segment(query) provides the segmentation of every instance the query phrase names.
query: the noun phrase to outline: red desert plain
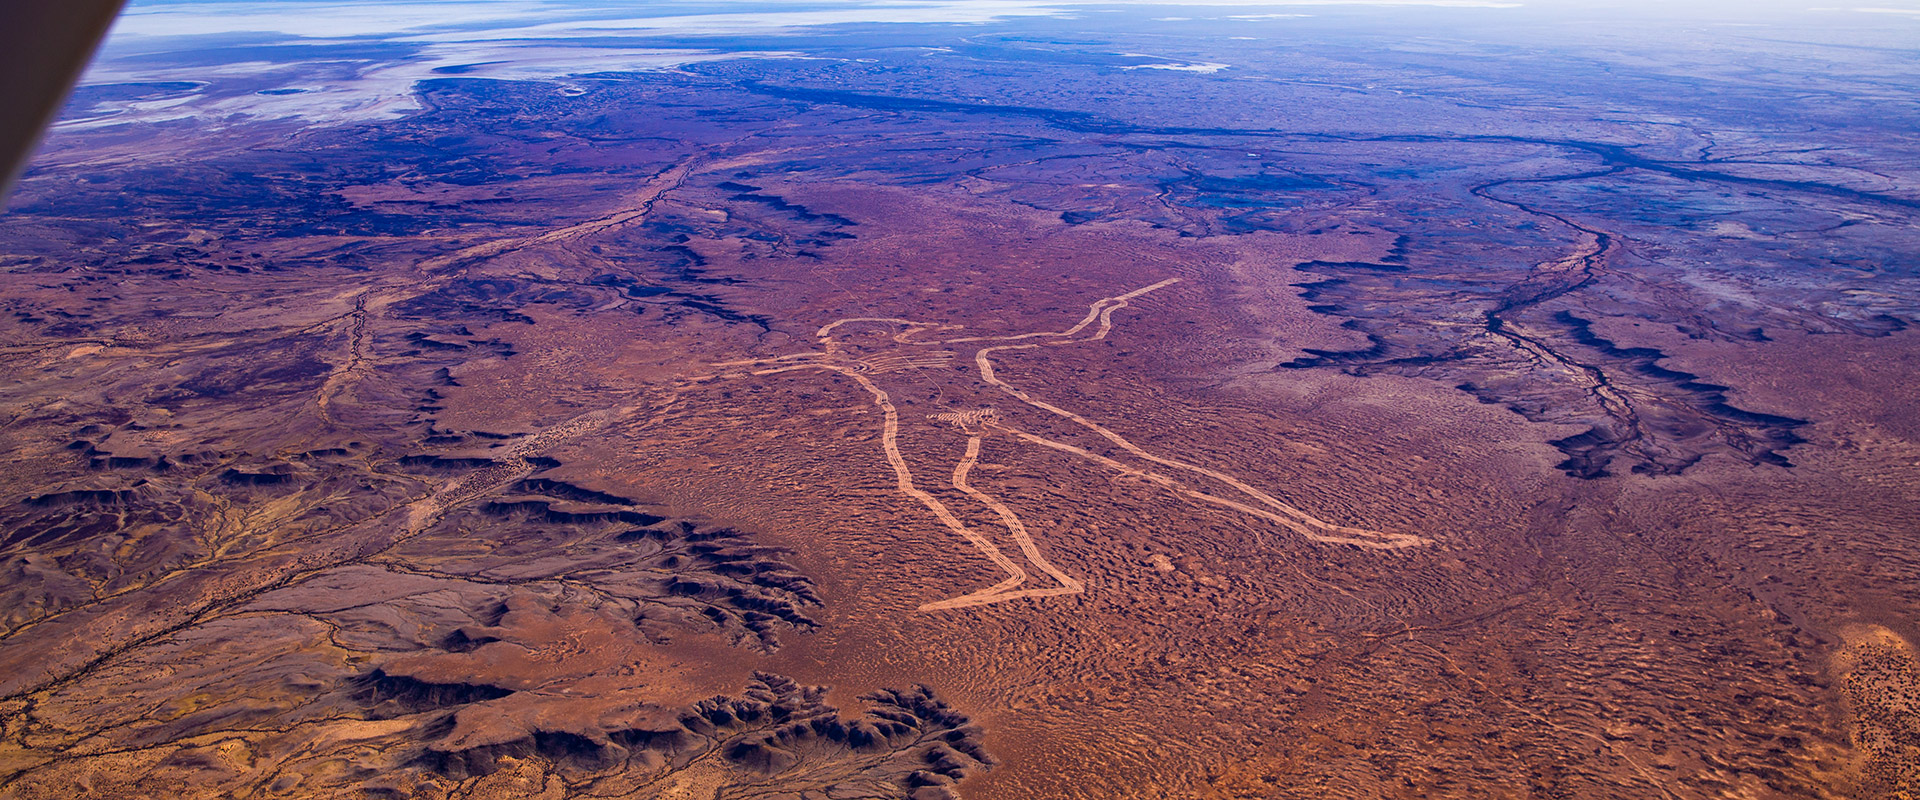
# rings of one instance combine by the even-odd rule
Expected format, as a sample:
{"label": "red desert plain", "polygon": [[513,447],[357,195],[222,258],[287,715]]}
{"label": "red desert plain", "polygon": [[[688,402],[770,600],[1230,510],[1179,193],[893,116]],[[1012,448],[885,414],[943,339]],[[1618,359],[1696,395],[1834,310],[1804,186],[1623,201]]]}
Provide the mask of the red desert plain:
{"label": "red desert plain", "polygon": [[1039,3],[570,5],[521,3],[329,5],[297,0],[130,6],[0,215],[0,798],[542,798],[1026,800],[1045,798],[1916,798],[1920,789],[1920,218],[1920,11],[1573,9],[1508,3],[1235,7]]}

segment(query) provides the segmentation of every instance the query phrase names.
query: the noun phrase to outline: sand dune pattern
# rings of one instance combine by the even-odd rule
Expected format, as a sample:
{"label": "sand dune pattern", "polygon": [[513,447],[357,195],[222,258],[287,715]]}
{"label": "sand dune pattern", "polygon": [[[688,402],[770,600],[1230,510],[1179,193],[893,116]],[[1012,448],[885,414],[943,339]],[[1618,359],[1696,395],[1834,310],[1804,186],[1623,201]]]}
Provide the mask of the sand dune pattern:
{"label": "sand dune pattern", "polygon": [[[740,369],[688,379],[689,384],[724,378],[755,378],[803,370],[828,370],[848,376],[867,391],[883,414],[882,451],[894,474],[899,492],[923,504],[936,518],[1006,574],[998,583],[971,593],[923,605],[919,611],[935,611],[987,605],[1027,597],[1043,597],[1082,593],[1086,585],[1049,562],[1014,509],[968,482],[987,436],[996,434],[1079,457],[1119,473],[1141,479],[1188,498],[1255,517],[1312,542],[1391,551],[1428,544],[1428,539],[1408,534],[1380,532],[1326,522],[1224,472],[1149,452],[1103,425],[1034,396],[998,377],[991,357],[999,352],[1074,344],[1105,339],[1113,328],[1112,314],[1135,299],[1179,282],[1175,277],[1093,303],[1085,317],[1066,331],[921,340],[920,334],[954,327],[904,319],[863,317],[838,320],[823,327],[816,334],[821,350],[766,359],[726,362],[715,366]],[[892,342],[919,347],[983,344],[973,356],[981,380],[1026,405],[1067,420],[1100,436],[1127,454],[1161,468],[1138,467],[1088,449],[1012,427],[991,407],[934,413],[928,419],[951,426],[968,436],[965,452],[951,474],[951,486],[995,513],[1026,563],[1014,560],[988,536],[961,521],[942,499],[921,488],[899,448],[900,413],[888,392],[870,377],[903,370],[937,367],[950,363],[955,351],[932,349],[854,358],[836,335],[838,328],[855,323],[875,323],[899,326]],[[1174,476],[1182,474],[1231,490],[1226,496],[1193,487]],[[1028,585],[1039,575],[1045,583]]]}

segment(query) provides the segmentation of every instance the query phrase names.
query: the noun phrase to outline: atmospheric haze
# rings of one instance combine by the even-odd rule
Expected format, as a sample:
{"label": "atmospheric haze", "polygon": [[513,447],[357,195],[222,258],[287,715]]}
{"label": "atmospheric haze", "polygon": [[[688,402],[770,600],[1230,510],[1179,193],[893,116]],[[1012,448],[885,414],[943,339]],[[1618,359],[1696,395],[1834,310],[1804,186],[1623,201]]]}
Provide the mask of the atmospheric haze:
{"label": "atmospheric haze", "polygon": [[1920,792],[1920,355],[1920,6],[1462,0],[1235,2],[237,2],[133,3],[74,93],[0,219],[0,798],[668,798],[793,800],[1443,798],[1910,798]]}

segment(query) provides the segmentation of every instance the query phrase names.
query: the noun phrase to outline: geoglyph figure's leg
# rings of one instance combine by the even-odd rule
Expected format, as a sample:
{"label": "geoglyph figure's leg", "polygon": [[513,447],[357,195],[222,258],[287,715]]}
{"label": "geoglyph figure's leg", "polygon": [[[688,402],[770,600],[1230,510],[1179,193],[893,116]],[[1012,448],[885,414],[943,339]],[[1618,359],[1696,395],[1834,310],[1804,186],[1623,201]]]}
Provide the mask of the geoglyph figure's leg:
{"label": "geoglyph figure's leg", "polygon": [[[952,327],[892,318],[851,318],[830,323],[818,331],[822,351],[719,364],[747,370],[692,379],[771,375],[807,369],[823,369],[846,375],[867,390],[883,413],[882,450],[895,475],[897,490],[923,504],[942,524],[965,540],[1008,576],[994,586],[920,607],[921,612],[985,605],[1023,597],[1056,596],[1084,592],[1084,584],[1049,562],[1019,517],[1008,505],[968,482],[988,430],[998,430],[1026,442],[1079,457],[1121,473],[1138,477],[1194,500],[1238,511],[1271,523],[1313,542],[1386,550],[1428,544],[1428,540],[1413,535],[1378,532],[1326,522],[1224,472],[1151,453],[1104,426],[1075,413],[1036,398],[998,377],[990,357],[993,353],[1102,340],[1113,330],[1112,314],[1138,297],[1179,282],[1176,277],[1092,303],[1086,316],[1066,331],[914,342],[915,334],[932,329]],[[968,436],[965,453],[952,474],[951,486],[993,511],[1032,568],[1058,585],[1022,589],[1030,573],[981,533],[967,526],[938,498],[918,486],[898,446],[899,414],[889,395],[868,375],[942,364],[953,354],[947,351],[889,354],[860,358],[845,353],[833,334],[840,326],[860,322],[891,323],[903,328],[890,339],[897,344],[919,346],[1000,342],[977,350],[974,360],[982,380],[1028,406],[1065,419],[1096,434],[1132,456],[1160,466],[1207,478],[1231,488],[1252,503],[1194,489],[1163,472],[1133,466],[1074,444],[1051,439],[1005,425],[991,408],[935,414],[931,419],[953,425]]]}

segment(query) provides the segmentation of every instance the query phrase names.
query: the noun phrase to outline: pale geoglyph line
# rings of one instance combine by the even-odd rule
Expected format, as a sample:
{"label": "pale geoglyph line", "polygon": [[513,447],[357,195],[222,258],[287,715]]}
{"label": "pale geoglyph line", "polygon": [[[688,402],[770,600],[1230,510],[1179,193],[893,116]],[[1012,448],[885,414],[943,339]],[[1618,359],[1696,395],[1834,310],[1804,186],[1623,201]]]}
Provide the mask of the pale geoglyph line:
{"label": "pale geoglyph line", "polygon": [[[1317,532],[1306,524],[1263,509],[1189,488],[1178,481],[1162,474],[1132,467],[1113,459],[1070,444],[1059,442],[995,423],[991,426],[1031,443],[1080,456],[1122,473],[1148,480],[1170,490],[1197,500],[1226,507],[1272,522],[1296,533],[1309,540],[1323,543],[1352,545],[1370,549],[1395,549],[1424,543],[1424,539],[1411,543],[1386,543],[1376,539],[1329,535]],[[1318,523],[1325,530],[1358,530]],[[1381,535],[1366,531],[1358,531],[1369,536]]]}
{"label": "pale geoglyph line", "polygon": [[906,344],[911,342],[906,338],[924,328],[942,327],[936,324],[898,318],[876,317],[853,317],[836,320],[816,330],[816,339],[827,340],[833,330],[843,325],[862,322],[874,322],[900,324],[906,329],[892,337],[895,342]]}
{"label": "pale geoglyph line", "polygon": [[[959,605],[927,604],[920,611],[990,603],[1009,598],[1008,591],[1026,580],[1028,574],[989,540],[966,525],[939,499],[916,485],[911,471],[898,447],[899,414],[887,393],[863,374],[834,365],[810,364],[776,368],[752,373],[757,376],[811,368],[825,369],[849,376],[869,392],[883,413],[882,449],[896,477],[896,486],[899,491],[920,501],[949,529],[959,534],[1008,574],[1008,578],[989,588],[945,602]],[[963,461],[963,467],[955,473],[954,484],[971,496],[985,497],[964,484],[965,470],[971,467],[970,461]],[[1042,559],[1036,562],[1052,574],[1065,578]],[[1022,547],[1033,558],[1031,539],[1026,538]],[[977,438],[970,449],[969,458],[977,458],[978,444]],[[1005,510],[1003,518],[1019,523],[1010,510]],[[1023,527],[1016,538],[1025,536]],[[960,602],[970,598],[979,598],[972,602]],[[998,505],[996,512],[1006,508]]]}
{"label": "pale geoglyph line", "polygon": [[[722,378],[772,375],[806,369],[825,369],[850,377],[870,393],[883,414],[882,448],[896,478],[897,489],[927,507],[947,527],[965,539],[1009,576],[993,586],[950,599],[924,604],[919,611],[934,611],[985,605],[1025,597],[1055,596],[1085,592],[1084,584],[1048,562],[1017,514],[1004,503],[971,485],[967,480],[979,458],[985,429],[999,430],[1025,442],[1081,457],[1124,474],[1138,477],[1192,499],[1235,510],[1272,523],[1314,542],[1388,551],[1430,543],[1426,538],[1405,534],[1377,532],[1325,522],[1222,471],[1149,453],[1119,434],[1080,415],[1034,397],[998,377],[990,357],[995,352],[1104,340],[1113,328],[1112,314],[1137,298],[1180,281],[1172,278],[1093,303],[1086,316],[1068,330],[995,337],[971,337],[921,342],[910,338],[921,331],[955,327],[896,318],[866,317],[841,319],[821,327],[817,333],[824,352],[804,353],[769,359],[726,362],[714,366],[777,365],[757,370],[706,375],[685,379],[690,383]],[[888,393],[868,378],[868,374],[943,365],[953,354],[943,351],[873,356],[863,360],[845,359],[831,335],[839,326],[858,322],[898,324],[905,329],[891,337],[895,343],[920,346],[1048,339],[1054,340],[983,347],[974,356],[982,380],[1032,407],[1064,418],[1093,432],[1130,454],[1149,462],[1211,478],[1256,501],[1256,505],[1194,489],[1161,472],[1138,468],[1078,446],[1002,425],[991,409],[933,414],[930,419],[955,425],[969,434],[966,451],[951,477],[953,487],[994,511],[1031,565],[1060,585],[1041,589],[1017,589],[1030,574],[987,538],[963,523],[941,500],[918,486],[898,446],[899,414]],[[1096,324],[1092,335],[1072,339]],[[826,359],[800,363],[784,363],[800,359]]]}
{"label": "pale geoglyph line", "polygon": [[1010,532],[1031,564],[1058,581],[1060,585],[1055,588],[1008,591],[995,587],[942,601],[922,605],[918,610],[925,611],[943,610],[995,603],[1022,597],[1054,596],[1084,592],[1084,584],[1061,571],[1049,562],[1040,551],[1018,516],[1005,504],[968,484],[966,479],[977,462],[981,450],[982,436],[974,435],[969,438],[966,453],[953,474],[952,485],[993,510]]}
{"label": "pale geoglyph line", "polygon": [[[1078,414],[1037,399],[997,377],[989,357],[995,351],[1038,348],[1046,344],[1024,344],[984,348],[976,353],[976,360],[982,379],[1027,404],[1065,418],[1092,431],[1137,457],[1159,464],[1200,474],[1215,479],[1253,498],[1284,517],[1243,504],[1181,487],[1176,490],[1195,498],[1228,506],[1277,523],[1313,541],[1348,544],[1374,549],[1396,549],[1426,544],[1428,540],[1412,535],[1382,533],[1325,522],[1227,474],[1208,468],[1155,455],[1135,445],[1117,433]],[[1170,279],[1123,295],[1097,302],[1092,313],[1074,331],[1082,330],[1097,313],[1101,325],[1098,332],[1084,341],[1104,339],[1112,329],[1111,313],[1127,305],[1129,300],[1178,281]],[[1118,466],[1125,466],[1094,455],[1083,449],[1024,435],[1031,440]]]}
{"label": "pale geoglyph line", "polygon": [[1004,554],[996,545],[958,519],[942,501],[917,486],[910,469],[898,447],[899,413],[887,393],[863,374],[833,365],[808,364],[773,368],[752,373],[759,376],[812,368],[825,369],[850,376],[872,395],[883,414],[882,449],[895,474],[897,490],[922,502],[947,528],[959,534],[1008,575],[1006,579],[990,587],[962,596],[923,605],[917,610],[932,611],[990,604],[1023,597],[1054,596],[1084,592],[1084,585],[1048,562],[1014,511],[1003,503],[968,484],[966,478],[980,455],[981,437],[970,437],[966,453],[953,474],[952,483],[954,487],[990,508],[998,515],[1030,562],[1061,584],[1057,588],[1012,590],[1027,580],[1028,573]]}
{"label": "pale geoglyph line", "polygon": [[[1103,339],[1111,329],[1111,315],[1113,310],[1125,306],[1130,300],[1173,284],[1180,282],[1180,278],[1170,278],[1125,294],[1097,301],[1091,306],[1087,316],[1078,323],[1065,331],[1057,332],[1040,332],[1008,336],[989,336],[946,339],[924,344],[950,344],[987,341],[1015,341],[1036,338],[1059,338],[1073,336],[1098,320],[1101,324],[1101,330],[1093,339]],[[913,323],[921,327],[901,333],[896,339],[910,335],[920,329],[928,326],[924,323]],[[873,320],[880,321],[905,322],[904,320]],[[823,334],[833,326],[821,329]]]}
{"label": "pale geoglyph line", "polygon": [[[1205,467],[1158,456],[1140,448],[1118,434],[1077,414],[1036,399],[994,377],[981,352],[983,378],[1030,405],[1068,419],[1094,432],[1130,453],[1147,461],[1200,474],[1215,479],[1257,500],[1283,517],[1242,504],[1179,487],[1179,491],[1210,502],[1217,502],[1275,522],[1313,541],[1350,544],[1373,549],[1396,549],[1427,544],[1427,540],[1412,535],[1382,533],[1325,522],[1227,474]],[[1113,465],[1124,466],[1076,447],[1049,443],[1056,449],[1063,449]]]}

